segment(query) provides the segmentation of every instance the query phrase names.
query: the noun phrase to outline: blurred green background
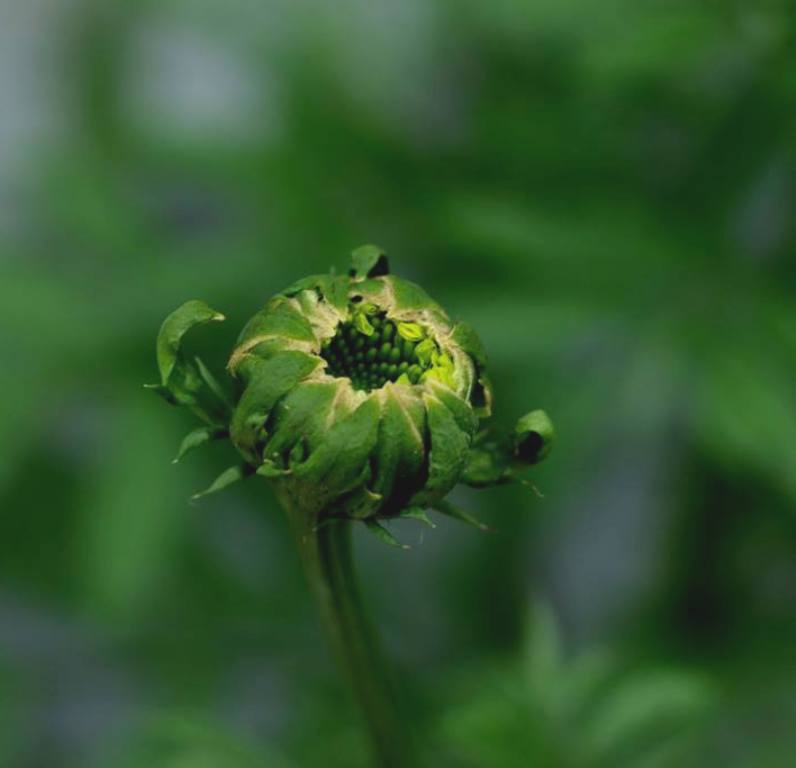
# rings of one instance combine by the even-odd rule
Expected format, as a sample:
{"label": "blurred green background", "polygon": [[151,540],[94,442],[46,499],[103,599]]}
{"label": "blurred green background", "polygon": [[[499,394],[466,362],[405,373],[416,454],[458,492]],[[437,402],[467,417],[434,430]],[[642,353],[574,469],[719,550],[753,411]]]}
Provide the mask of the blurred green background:
{"label": "blurred green background", "polygon": [[460,768],[790,768],[796,759],[796,303],[796,20],[793,3],[672,0],[378,0],[260,0],[124,2],[77,0],[1,0],[0,19],[0,765],[24,768],[208,768],[368,766],[367,744],[355,709],[326,650],[281,513],[264,483],[254,481],[195,506],[186,500],[229,463],[229,447],[220,445],[174,468],[170,461],[191,420],[140,388],[156,378],[153,344],[160,320],[184,300],[201,297],[227,314],[230,322],[201,336],[218,367],[242,324],[271,294],[307,273],[345,267],[351,248],[371,240],[387,248],[396,272],[421,283],[455,315],[475,324],[489,348],[501,422],[537,406],[554,416],[560,436],[553,457],[532,476],[545,498],[523,489],[459,493],[458,501],[499,530],[490,537],[445,521],[433,533],[396,525],[412,552],[395,552],[358,535],[357,555],[369,598],[401,677],[432,765]]}

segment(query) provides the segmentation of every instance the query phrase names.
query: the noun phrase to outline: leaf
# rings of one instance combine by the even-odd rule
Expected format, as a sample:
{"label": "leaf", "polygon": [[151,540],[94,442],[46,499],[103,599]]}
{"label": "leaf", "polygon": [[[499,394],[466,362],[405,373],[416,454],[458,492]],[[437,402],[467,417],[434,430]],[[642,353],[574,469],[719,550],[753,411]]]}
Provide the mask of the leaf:
{"label": "leaf", "polygon": [[494,532],[494,530],[457,506],[446,500],[435,502],[432,508],[441,514],[472,526],[484,532]]}
{"label": "leaf", "polygon": [[228,436],[228,431],[222,428],[210,427],[199,427],[188,434],[183,440],[176,456],[173,462],[175,464],[182,460],[187,454],[207,443],[214,440],[222,439]]}
{"label": "leaf", "polygon": [[405,550],[411,549],[408,545],[402,544],[397,540],[389,530],[374,520],[365,520],[364,523],[368,531],[375,535],[381,542],[393,547]]}
{"label": "leaf", "polygon": [[157,341],[157,359],[161,377],[161,382],[164,387],[169,387],[172,376],[180,361],[180,349],[183,338],[187,332],[197,325],[213,322],[221,322],[226,318],[201,300],[193,300],[187,302],[170,314],[162,324]]}
{"label": "leaf", "polygon": [[378,277],[389,274],[389,263],[386,254],[382,249],[375,245],[369,244],[358,247],[351,254],[352,260],[352,268],[350,272],[351,276],[362,279]]}
{"label": "leaf", "polygon": [[255,472],[247,463],[230,467],[217,477],[215,481],[204,491],[195,494],[190,498],[195,501],[210,495],[217,493],[226,489],[234,484],[243,480]]}

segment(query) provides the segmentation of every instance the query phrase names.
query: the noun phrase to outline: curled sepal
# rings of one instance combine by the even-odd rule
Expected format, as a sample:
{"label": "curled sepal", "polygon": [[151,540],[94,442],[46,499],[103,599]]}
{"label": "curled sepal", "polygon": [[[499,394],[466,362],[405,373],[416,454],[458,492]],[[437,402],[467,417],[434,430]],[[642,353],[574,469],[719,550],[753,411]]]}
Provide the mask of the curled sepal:
{"label": "curled sepal", "polygon": [[517,461],[523,464],[530,465],[539,463],[549,455],[555,436],[555,432],[553,424],[546,412],[542,410],[535,410],[519,419],[512,437],[514,455]]}
{"label": "curled sepal", "polygon": [[453,329],[452,338],[473,360],[476,370],[476,375],[471,396],[471,402],[479,417],[486,417],[492,414],[493,390],[490,378],[487,373],[487,354],[482,341],[476,331],[467,323],[461,322]]}
{"label": "curled sepal", "polygon": [[380,277],[389,274],[389,264],[386,253],[378,246],[371,244],[366,244],[355,249],[351,254],[352,260],[352,267],[350,271],[351,277],[362,279]]}
{"label": "curled sepal", "polygon": [[365,520],[364,522],[366,529],[379,539],[381,542],[390,546],[404,550],[411,549],[408,545],[400,543],[389,530],[374,520]]}
{"label": "curled sepal", "polygon": [[187,454],[212,441],[226,438],[229,434],[226,429],[215,427],[199,427],[188,434],[183,440],[176,456],[173,462],[175,464],[182,460]]}
{"label": "curled sepal", "polygon": [[168,316],[162,325],[157,340],[157,359],[161,380],[160,384],[150,387],[172,404],[186,406],[207,423],[216,425],[227,423],[230,407],[225,394],[205,365],[197,358],[191,359],[185,356],[182,347],[185,335],[195,326],[225,320],[224,316],[202,301],[194,300],[184,304]]}
{"label": "curled sepal", "polygon": [[419,507],[409,507],[397,515],[398,518],[412,520],[420,522],[428,526],[433,529],[437,527],[435,523],[430,518],[425,510]]}
{"label": "curled sepal", "polygon": [[484,532],[493,532],[494,530],[457,506],[446,500],[442,500],[435,503],[432,508],[437,512],[451,518],[475,527]]}
{"label": "curled sepal", "polygon": [[204,491],[195,494],[190,498],[195,501],[224,490],[232,485],[245,479],[254,473],[254,469],[246,464],[240,464],[229,468],[219,475],[213,483]]}
{"label": "curled sepal", "polygon": [[549,454],[554,438],[554,428],[551,420],[544,411],[538,410],[525,415],[519,419],[512,433],[508,436],[499,434],[492,430],[484,430],[476,436],[473,447],[467,456],[467,463],[462,476],[462,482],[476,488],[484,488],[516,482],[518,472],[540,462]]}
{"label": "curled sepal", "polygon": [[201,300],[193,300],[187,302],[170,314],[162,324],[157,341],[157,360],[161,376],[161,381],[164,386],[168,386],[169,381],[180,363],[180,349],[183,338],[188,331],[195,326],[209,322],[219,322],[225,319],[224,315],[218,312]]}

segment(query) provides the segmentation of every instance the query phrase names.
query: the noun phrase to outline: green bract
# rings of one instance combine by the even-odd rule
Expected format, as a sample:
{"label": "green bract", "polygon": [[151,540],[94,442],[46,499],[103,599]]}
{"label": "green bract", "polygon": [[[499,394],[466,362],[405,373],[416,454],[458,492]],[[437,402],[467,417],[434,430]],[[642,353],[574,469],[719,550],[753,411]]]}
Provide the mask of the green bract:
{"label": "green bract", "polygon": [[363,520],[383,534],[377,520],[401,516],[426,519],[421,510],[432,508],[460,517],[443,499],[460,480],[480,487],[510,481],[516,470],[545,456],[553,437],[551,421],[539,410],[521,418],[513,434],[499,440],[479,431],[479,422],[491,414],[492,392],[483,345],[470,325],[454,322],[421,287],[390,274],[386,255],[374,245],[356,249],[348,275],[318,275],[303,279],[272,298],[245,326],[226,366],[240,394],[232,404],[202,363],[182,357],[180,341],[192,325],[223,318],[201,302],[188,302],[165,321],[157,347],[162,380],[156,389],[172,403],[189,406],[208,425],[188,436],[179,455],[212,439],[228,436],[245,461],[245,467],[222,474],[220,485],[255,472],[269,479],[284,504],[320,522],[333,517]]}

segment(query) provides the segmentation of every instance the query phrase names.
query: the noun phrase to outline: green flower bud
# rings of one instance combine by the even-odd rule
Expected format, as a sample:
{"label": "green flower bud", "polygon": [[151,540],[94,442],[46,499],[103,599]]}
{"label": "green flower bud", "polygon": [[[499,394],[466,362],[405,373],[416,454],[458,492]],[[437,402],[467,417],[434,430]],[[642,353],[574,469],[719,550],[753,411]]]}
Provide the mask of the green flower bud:
{"label": "green flower bud", "polygon": [[[389,274],[387,256],[375,246],[364,246],[353,253],[353,267],[348,275],[318,275],[301,280],[274,297],[245,326],[228,361],[228,371],[237,382],[239,395],[226,421],[209,418],[212,428],[191,436],[181,453],[227,433],[249,470],[230,469],[220,484],[254,471],[270,480],[284,504],[319,522],[332,517],[360,519],[373,524],[378,519],[419,515],[429,506],[450,514],[444,498],[460,480],[483,486],[507,481],[517,464],[538,462],[547,452],[553,429],[549,422],[531,413],[487,460],[487,441],[476,441],[479,420],[491,415],[492,394],[483,346],[471,326],[454,322],[419,286]],[[176,403],[198,407],[204,377],[195,366],[173,363],[181,374],[174,379],[168,364],[179,359],[179,342],[190,326],[221,317],[197,301],[178,310],[158,348],[169,349],[160,388]]]}
{"label": "green flower bud", "polygon": [[520,418],[512,434],[508,436],[498,434],[493,430],[484,430],[477,435],[462,478],[463,482],[474,487],[486,487],[514,482],[517,472],[540,462],[548,456],[554,440],[554,430],[552,422],[545,411],[536,410]]}
{"label": "green flower bud", "polygon": [[512,437],[513,443],[513,451],[517,461],[530,465],[538,463],[547,457],[552,447],[555,435],[554,428],[551,420],[545,411],[538,410],[532,412],[521,418],[518,422]]}

